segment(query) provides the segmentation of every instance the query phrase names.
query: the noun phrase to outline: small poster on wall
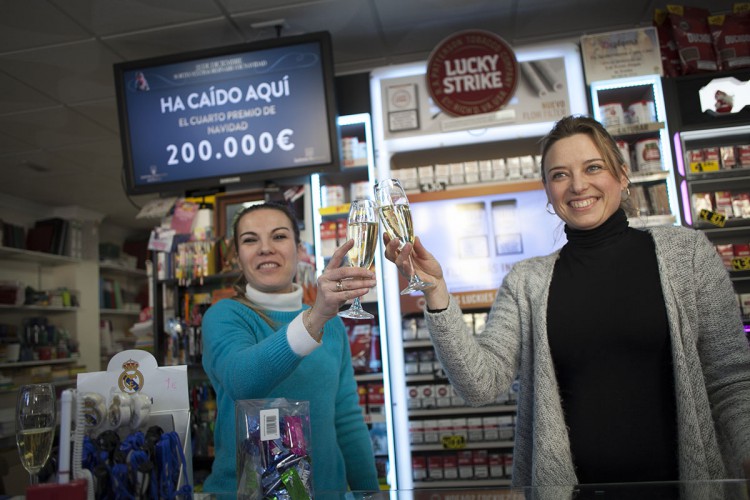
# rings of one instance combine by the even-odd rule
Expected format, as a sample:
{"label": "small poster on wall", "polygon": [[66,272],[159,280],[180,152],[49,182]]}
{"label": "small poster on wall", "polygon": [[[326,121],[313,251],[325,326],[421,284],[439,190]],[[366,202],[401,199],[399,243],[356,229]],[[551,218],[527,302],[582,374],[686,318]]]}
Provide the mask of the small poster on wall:
{"label": "small poster on wall", "polygon": [[619,31],[594,35],[586,35],[581,38],[581,47],[584,64],[584,70],[587,84],[594,82],[623,78],[658,74],[663,75],[663,69],[656,28],[652,27]]}

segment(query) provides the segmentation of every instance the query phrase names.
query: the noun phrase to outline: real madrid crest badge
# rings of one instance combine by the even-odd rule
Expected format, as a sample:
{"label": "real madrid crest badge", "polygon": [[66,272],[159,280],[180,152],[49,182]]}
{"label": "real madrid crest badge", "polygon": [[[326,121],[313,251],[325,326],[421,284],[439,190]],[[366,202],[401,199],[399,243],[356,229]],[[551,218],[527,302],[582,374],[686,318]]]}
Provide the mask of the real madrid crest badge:
{"label": "real madrid crest badge", "polygon": [[137,393],[143,388],[145,381],[142,373],[138,370],[139,366],[139,362],[130,359],[122,364],[123,371],[118,378],[118,385],[121,391],[128,393]]}

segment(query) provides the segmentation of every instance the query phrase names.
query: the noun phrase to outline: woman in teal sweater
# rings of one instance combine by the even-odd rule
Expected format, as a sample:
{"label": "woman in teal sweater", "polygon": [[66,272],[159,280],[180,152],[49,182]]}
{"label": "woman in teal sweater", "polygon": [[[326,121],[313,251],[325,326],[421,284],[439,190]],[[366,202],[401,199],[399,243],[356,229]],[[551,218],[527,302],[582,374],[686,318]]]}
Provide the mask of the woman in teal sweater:
{"label": "woman in teal sweater", "polygon": [[351,240],[336,250],[328,266],[317,281],[317,297],[312,309],[302,304],[302,288],[293,282],[302,251],[298,227],[292,214],[284,205],[266,203],[245,208],[236,217],[233,225],[238,261],[243,274],[236,297],[219,301],[208,309],[203,319],[203,365],[216,393],[218,411],[214,434],[216,454],[211,473],[203,485],[208,492],[233,494],[237,491],[235,405],[238,400],[283,398],[309,401],[312,439],[311,451],[315,493],[357,490],[378,490],[378,484],[372,446],[358,401],[347,335],[337,312],[346,301],[365,294],[376,283],[371,271],[341,265],[345,255],[352,245]]}

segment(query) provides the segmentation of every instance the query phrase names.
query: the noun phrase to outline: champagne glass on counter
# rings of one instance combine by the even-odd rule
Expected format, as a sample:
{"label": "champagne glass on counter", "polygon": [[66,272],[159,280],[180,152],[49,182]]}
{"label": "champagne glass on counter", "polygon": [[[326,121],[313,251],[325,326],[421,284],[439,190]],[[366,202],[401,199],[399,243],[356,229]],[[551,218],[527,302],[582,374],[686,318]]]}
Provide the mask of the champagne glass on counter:
{"label": "champagne glass on counter", "polygon": [[56,421],[56,399],[54,386],[48,383],[23,385],[19,389],[16,407],[16,439],[21,463],[30,475],[31,485],[38,484],[38,474],[49,458],[55,433]]}
{"label": "champagne glass on counter", "polygon": [[[399,240],[399,250],[406,244],[414,242],[414,234],[409,202],[404,190],[398,179],[384,179],[376,184],[375,193],[380,217],[385,229],[391,238]],[[408,286],[399,293],[405,295],[415,291],[421,291],[434,286],[434,284],[422,280],[417,274],[410,254],[409,261],[412,271]]]}
{"label": "champagne glass on counter", "polygon": [[[347,225],[347,239],[354,239],[354,244],[347,254],[347,262],[350,267],[359,267],[367,269],[372,265],[378,238],[378,218],[374,201],[364,199],[351,202]],[[362,308],[359,297],[355,297],[349,309],[339,312],[338,315],[346,318],[363,319],[375,317]]]}

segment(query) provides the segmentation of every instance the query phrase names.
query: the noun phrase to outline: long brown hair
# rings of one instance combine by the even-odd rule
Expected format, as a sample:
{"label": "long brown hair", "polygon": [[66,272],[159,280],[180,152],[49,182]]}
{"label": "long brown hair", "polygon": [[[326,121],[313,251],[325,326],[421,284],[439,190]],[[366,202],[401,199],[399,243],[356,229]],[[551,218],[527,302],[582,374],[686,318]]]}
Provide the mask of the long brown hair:
{"label": "long brown hair", "polygon": [[[239,256],[239,241],[238,228],[240,220],[247,214],[260,210],[267,209],[276,210],[283,213],[289,220],[294,236],[295,245],[299,245],[301,241],[300,231],[295,214],[288,205],[275,202],[265,202],[246,206],[239,210],[235,215],[232,223],[233,233],[233,243],[237,255]],[[260,306],[247,298],[246,292],[247,280],[242,272],[233,285],[235,293],[232,299],[242,303],[250,308],[264,320],[270,327],[275,328],[275,324]]]}
{"label": "long brown hair", "polygon": [[[579,134],[584,134],[591,138],[606,164],[610,169],[611,174],[619,181],[624,175],[630,184],[625,165],[625,159],[615,140],[602,124],[590,117],[579,115],[570,115],[557,121],[552,129],[541,141],[541,168],[542,182],[546,184],[547,180],[544,167],[547,155],[551,147],[560,140]],[[620,205],[628,215],[637,215],[637,210],[629,196],[621,201]]]}

